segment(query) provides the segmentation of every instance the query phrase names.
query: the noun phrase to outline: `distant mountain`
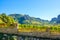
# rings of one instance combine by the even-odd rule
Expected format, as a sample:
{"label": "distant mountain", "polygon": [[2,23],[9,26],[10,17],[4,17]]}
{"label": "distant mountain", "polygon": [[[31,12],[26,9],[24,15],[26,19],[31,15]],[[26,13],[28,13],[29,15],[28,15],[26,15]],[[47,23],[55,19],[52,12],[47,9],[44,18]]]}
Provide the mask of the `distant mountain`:
{"label": "distant mountain", "polygon": [[58,15],[57,18],[55,17],[51,19],[50,23],[53,23],[60,24],[60,15]]}
{"label": "distant mountain", "polygon": [[56,23],[57,19],[56,17],[55,17],[51,19],[50,23],[54,23],[52,24]]}
{"label": "distant mountain", "polygon": [[57,19],[57,23],[60,23],[60,15],[58,15]]}
{"label": "distant mountain", "polygon": [[48,20],[44,20],[39,18],[31,17],[28,15],[16,14],[11,14],[8,16],[11,16],[17,21],[22,24],[36,24],[34,25],[38,24],[47,23],[50,22]]}
{"label": "distant mountain", "polygon": [[18,21],[18,23],[23,24],[33,24],[37,25],[38,23],[38,25],[43,24],[41,25],[46,24],[50,24],[48,23],[53,24],[60,24],[60,15],[58,15],[58,16],[51,19],[51,21],[45,20],[39,18],[31,17],[28,15],[16,14],[11,14],[7,16],[6,14],[0,14],[0,23],[8,23],[8,21],[12,23],[15,21]]}

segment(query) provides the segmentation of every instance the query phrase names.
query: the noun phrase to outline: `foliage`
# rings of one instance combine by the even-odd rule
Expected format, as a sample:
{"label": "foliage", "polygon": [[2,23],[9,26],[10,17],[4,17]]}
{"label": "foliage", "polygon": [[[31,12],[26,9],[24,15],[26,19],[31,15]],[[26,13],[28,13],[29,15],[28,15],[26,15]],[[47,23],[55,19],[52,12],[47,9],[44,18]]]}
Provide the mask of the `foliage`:
{"label": "foliage", "polygon": [[13,17],[8,16],[4,13],[1,13],[3,14],[0,14],[0,26],[2,26],[6,25],[8,27],[16,21],[12,18]]}

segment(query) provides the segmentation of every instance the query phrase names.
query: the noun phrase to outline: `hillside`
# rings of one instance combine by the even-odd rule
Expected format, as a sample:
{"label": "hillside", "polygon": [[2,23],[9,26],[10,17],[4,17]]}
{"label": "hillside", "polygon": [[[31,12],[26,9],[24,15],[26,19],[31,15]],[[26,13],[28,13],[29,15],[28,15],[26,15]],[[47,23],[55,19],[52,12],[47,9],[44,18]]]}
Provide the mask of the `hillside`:
{"label": "hillside", "polygon": [[1,13],[3,14],[0,14],[0,23],[5,23],[9,25],[9,22],[11,24],[17,21],[18,23],[23,24],[28,24],[37,25],[41,25],[54,24],[59,24],[60,22],[60,15],[58,15],[58,16],[51,19],[51,21],[45,20],[39,18],[31,17],[28,15],[16,14],[12,14],[6,15],[5,13]]}
{"label": "hillside", "polygon": [[20,23],[23,24],[28,24],[39,25],[45,23],[46,25],[49,21],[48,20],[44,20],[39,18],[31,17],[28,15],[16,14],[11,14],[8,16],[11,16]]}

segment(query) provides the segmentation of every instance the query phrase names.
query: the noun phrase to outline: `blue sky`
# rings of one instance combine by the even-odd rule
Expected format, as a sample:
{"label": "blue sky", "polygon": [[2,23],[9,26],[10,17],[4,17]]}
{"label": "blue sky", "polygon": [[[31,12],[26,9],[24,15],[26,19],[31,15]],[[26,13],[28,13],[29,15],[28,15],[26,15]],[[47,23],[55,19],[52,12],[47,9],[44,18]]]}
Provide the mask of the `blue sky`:
{"label": "blue sky", "polygon": [[14,13],[21,14],[25,14],[29,15],[33,17],[39,17],[39,18],[47,20],[51,20],[51,18],[55,17],[60,14],[60,0],[0,0],[0,13],[13,14]]}

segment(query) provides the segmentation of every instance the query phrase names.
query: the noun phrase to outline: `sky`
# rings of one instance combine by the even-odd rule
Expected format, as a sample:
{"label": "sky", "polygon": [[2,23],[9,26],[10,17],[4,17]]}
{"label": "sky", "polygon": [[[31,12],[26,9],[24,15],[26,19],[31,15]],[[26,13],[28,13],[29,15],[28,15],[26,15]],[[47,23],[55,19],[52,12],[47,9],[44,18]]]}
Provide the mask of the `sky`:
{"label": "sky", "polygon": [[22,14],[26,14],[30,16],[39,18],[47,20],[51,20],[51,18],[56,17],[60,14],[60,0],[0,0],[0,14],[3,13],[5,13],[9,15],[10,14],[15,14],[13,13]]}

